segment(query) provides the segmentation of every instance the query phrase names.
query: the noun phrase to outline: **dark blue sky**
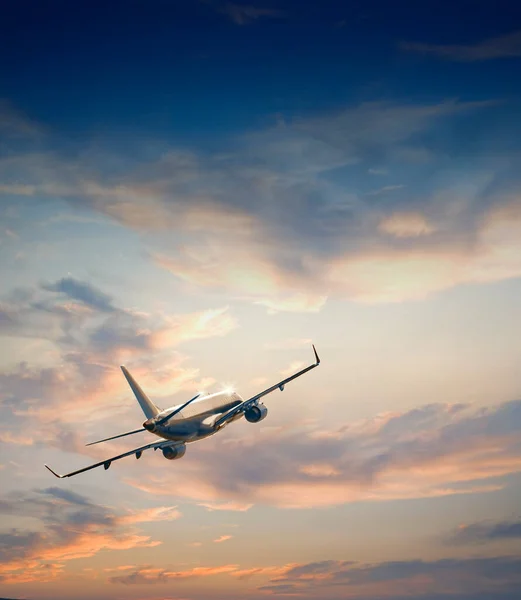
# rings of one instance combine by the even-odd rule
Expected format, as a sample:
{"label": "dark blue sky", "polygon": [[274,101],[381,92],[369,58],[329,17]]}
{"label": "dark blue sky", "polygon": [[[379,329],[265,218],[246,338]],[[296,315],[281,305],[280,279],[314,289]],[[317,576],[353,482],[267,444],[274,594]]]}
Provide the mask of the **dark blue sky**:
{"label": "dark blue sky", "polygon": [[[0,96],[34,118],[68,134],[140,134],[202,140],[223,132],[238,131],[265,125],[278,113],[287,117],[332,109],[351,103],[379,99],[422,102],[457,97],[465,100],[517,96],[521,87],[515,73],[516,58],[461,63],[401,50],[400,41],[432,44],[476,44],[488,38],[508,34],[521,26],[521,4],[511,1],[457,0],[453,2],[331,1],[311,2],[280,0],[229,3],[219,0],[144,0],[97,2],[11,0],[4,2],[0,31]],[[233,17],[237,6],[275,11],[254,19]]]}

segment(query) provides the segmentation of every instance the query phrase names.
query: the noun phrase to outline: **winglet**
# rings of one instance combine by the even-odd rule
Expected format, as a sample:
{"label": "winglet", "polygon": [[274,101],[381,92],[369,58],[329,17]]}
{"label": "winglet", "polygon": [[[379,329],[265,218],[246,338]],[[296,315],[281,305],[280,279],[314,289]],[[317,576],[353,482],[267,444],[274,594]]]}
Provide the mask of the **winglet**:
{"label": "winglet", "polygon": [[313,347],[314,352],[316,361],[316,365],[319,365],[320,363],[320,359],[317,353],[316,349],[314,345],[312,345]]}
{"label": "winglet", "polygon": [[55,477],[59,478],[63,478],[64,476],[58,474],[54,471],[46,464],[44,465]]}

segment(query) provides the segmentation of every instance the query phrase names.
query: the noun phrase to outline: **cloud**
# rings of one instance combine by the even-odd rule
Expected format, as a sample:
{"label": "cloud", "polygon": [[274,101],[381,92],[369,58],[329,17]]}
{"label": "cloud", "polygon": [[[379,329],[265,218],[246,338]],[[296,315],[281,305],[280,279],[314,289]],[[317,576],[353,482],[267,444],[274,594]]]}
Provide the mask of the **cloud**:
{"label": "cloud", "polygon": [[42,288],[48,291],[61,293],[73,300],[76,300],[91,308],[104,312],[111,312],[115,310],[111,298],[100,290],[88,283],[79,281],[71,277],[67,277],[59,280],[53,283],[42,284]]}
{"label": "cloud", "polygon": [[214,540],[213,539],[214,543],[221,543],[230,539],[232,539],[233,536],[229,535],[223,535]]}
{"label": "cloud", "polygon": [[[0,373],[0,401],[12,409],[10,419],[29,416],[41,419],[40,423],[55,426],[41,429],[38,441],[65,444],[69,450],[78,451],[81,445],[55,427],[60,423],[100,419],[125,408],[125,404],[114,402],[114,398],[129,392],[128,387],[119,369],[119,364],[126,363],[145,388],[161,402],[161,397],[211,381],[196,382],[199,369],[184,365],[186,358],[173,349],[185,342],[226,335],[238,325],[226,307],[176,315],[160,313],[149,314],[118,307],[111,298],[90,284],[75,280],[63,279],[55,283],[45,285],[45,293],[40,288],[15,291],[0,308],[0,335],[41,339],[53,346],[55,354],[54,366],[41,366],[38,360],[14,365]],[[12,423],[6,423],[7,427],[1,434],[3,441],[19,439],[9,430]],[[68,297],[63,301],[62,292]],[[71,403],[71,396],[77,400]]]}
{"label": "cloud", "polygon": [[145,509],[138,511],[130,511],[130,514],[122,516],[118,518],[118,523],[123,524],[131,524],[147,522],[169,521],[178,519],[182,516],[177,507],[168,507],[162,506],[160,507],[156,507]]}
{"label": "cloud", "polygon": [[[39,200],[61,198],[74,208],[87,209],[141,233],[151,261],[177,278],[189,292],[204,287],[233,299],[256,303],[271,312],[319,312],[329,297],[365,302],[396,302],[417,300],[460,284],[491,282],[521,275],[519,244],[521,216],[498,223],[503,207],[520,204],[515,175],[518,157],[490,161],[490,151],[480,152],[480,145],[492,148],[487,114],[495,114],[496,101],[467,102],[447,100],[431,104],[367,102],[324,114],[313,114],[228,139],[221,154],[201,154],[174,147],[150,160],[133,159],[133,168],[109,179],[100,166],[69,161],[50,153],[14,153],[0,163],[0,176],[6,185],[18,185],[12,174],[16,172]],[[361,169],[366,173],[376,164],[385,164],[389,170],[398,167],[405,186],[398,194],[383,194],[394,186],[381,187],[379,195],[372,195],[353,175]],[[455,148],[452,141],[436,134],[439,123],[458,128],[477,115],[481,117],[482,129],[477,128],[473,147]],[[431,160],[426,178],[418,178],[418,156]],[[477,154],[476,168],[461,159],[471,150]],[[512,173],[511,189],[503,192],[505,167]],[[127,328],[136,345],[147,340]],[[109,313],[115,323],[129,316]],[[98,333],[100,342],[111,336],[111,331]],[[169,232],[170,236],[146,236],[157,231]],[[70,309],[79,320],[79,306]]]}
{"label": "cloud", "polygon": [[31,517],[39,522],[40,528],[36,531],[5,530],[0,533],[0,554],[1,558],[0,579],[6,585],[33,581],[42,582],[55,578],[61,574],[64,562],[93,556],[102,550],[124,550],[136,548],[147,548],[157,546],[160,542],[151,540],[149,536],[141,535],[130,526],[138,523],[178,518],[179,514],[174,507],[158,507],[121,515],[111,508],[91,502],[87,497],[61,488],[52,487],[30,492],[13,492],[0,498],[0,512],[9,516],[10,520]]}
{"label": "cloud", "polygon": [[26,434],[18,434],[8,431],[0,431],[0,442],[5,443],[14,444],[20,446],[29,446],[34,444],[34,440]]}
{"label": "cloud", "polygon": [[245,25],[253,22],[262,17],[275,18],[283,17],[285,13],[281,10],[265,8],[261,8],[250,5],[244,5],[228,2],[219,11],[225,14],[237,25]]}
{"label": "cloud", "polygon": [[[270,594],[306,597],[338,598],[341,592],[342,597],[374,599],[383,597],[397,600],[405,598],[420,598],[427,600],[446,597],[456,600],[484,600],[487,594],[506,600],[515,598],[521,578],[520,573],[521,560],[517,557],[500,556],[496,557],[457,559],[449,558],[431,561],[416,560],[370,563],[336,560],[323,560],[315,562],[245,568],[232,564],[213,567],[199,567],[183,570],[168,569],[149,566],[134,567],[132,573],[127,568],[122,574],[109,577],[110,583],[129,585],[168,584],[172,581],[224,575],[254,585],[256,580],[258,590]],[[259,584],[259,579],[266,581]]]}
{"label": "cloud", "polygon": [[[204,505],[231,503],[242,505],[261,504],[289,508],[306,508],[337,505],[357,501],[381,501],[412,498],[437,497],[503,489],[505,476],[521,472],[520,436],[521,426],[521,401],[515,401],[486,409],[457,405],[432,404],[402,413],[382,415],[360,423],[348,423],[332,431],[323,431],[315,423],[304,431],[297,428],[273,431],[266,430],[260,438],[235,439],[232,453],[224,440],[216,436],[211,443],[193,450],[189,460],[178,467],[182,470],[179,484],[173,492],[166,467],[163,476],[161,465],[152,478],[146,475],[138,480],[126,479],[127,483],[151,495],[189,498]],[[219,459],[226,453],[227,461]]]}
{"label": "cloud", "polygon": [[271,579],[268,585],[260,586],[260,590],[273,593],[324,594],[333,593],[341,587],[343,594],[353,598],[448,598],[459,599],[482,598],[481,594],[488,594],[496,598],[498,594],[513,594],[521,580],[520,570],[521,562],[520,557],[495,557],[493,558],[443,559],[429,562],[421,560],[385,562],[372,564],[365,564],[347,561],[329,560],[287,567],[284,573]]}
{"label": "cloud", "polygon": [[140,568],[127,575],[115,576],[111,577],[109,581],[114,584],[134,585],[153,584],[161,584],[176,580],[190,579],[215,576],[229,573],[237,570],[237,565],[223,565],[215,567],[196,567],[181,571],[168,570],[163,568],[149,567]]}
{"label": "cloud", "polygon": [[400,43],[400,48],[406,51],[410,51],[433,56],[440,58],[462,62],[469,62],[491,60],[495,59],[517,57],[521,56],[521,31],[514,32],[488,39],[473,45],[441,45],[405,42]]}
{"label": "cloud", "polygon": [[288,367],[280,371],[281,375],[285,376],[289,376],[294,373],[302,369],[306,366],[304,362],[302,361],[293,361]]}
{"label": "cloud", "polygon": [[381,231],[399,238],[404,238],[415,237],[432,234],[436,230],[430,225],[424,215],[417,213],[395,213],[385,218],[380,222],[379,227]]}
{"label": "cloud", "polygon": [[446,234],[435,222],[429,221],[418,213],[397,213],[379,222],[379,228],[397,240],[425,240],[425,245],[407,246],[383,249],[374,249],[359,257],[340,257],[330,262],[328,278],[339,292],[350,299],[368,303],[395,302],[423,299],[430,294],[442,291],[463,283],[488,283],[521,276],[521,255],[520,248],[521,218],[517,210],[512,210],[508,218],[506,207],[521,206],[518,198],[491,209],[482,219],[468,243],[447,242]]}
{"label": "cloud", "polygon": [[460,526],[449,538],[449,542],[456,544],[475,544],[506,540],[513,540],[521,538],[521,520],[506,521],[496,522],[491,521],[478,523],[474,523]]}
{"label": "cloud", "polygon": [[402,184],[398,184],[394,185],[390,185],[384,186],[378,189],[367,193],[366,195],[371,196],[378,196],[384,194],[388,192],[399,190],[405,188],[406,186]]}
{"label": "cloud", "polygon": [[198,505],[207,509],[210,511],[232,511],[245,512],[251,508],[254,505],[252,504],[230,501],[228,502],[225,501],[221,502],[199,502]]}
{"label": "cloud", "polygon": [[236,321],[229,313],[229,306],[181,315],[147,315],[125,311],[110,316],[100,325],[90,331],[89,344],[96,351],[108,355],[127,353],[132,354],[148,351],[170,349],[184,342],[193,340],[224,336],[237,327]]}

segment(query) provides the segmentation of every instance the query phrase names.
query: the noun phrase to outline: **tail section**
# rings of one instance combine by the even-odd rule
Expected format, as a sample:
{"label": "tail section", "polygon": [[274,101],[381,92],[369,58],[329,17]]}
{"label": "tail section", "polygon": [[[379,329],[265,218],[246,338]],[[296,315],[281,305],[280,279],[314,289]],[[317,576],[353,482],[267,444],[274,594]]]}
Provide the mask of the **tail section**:
{"label": "tail section", "polygon": [[125,367],[121,365],[121,369],[131,388],[143,411],[147,419],[155,417],[160,411],[160,410],[147,396],[143,391],[139,385]]}

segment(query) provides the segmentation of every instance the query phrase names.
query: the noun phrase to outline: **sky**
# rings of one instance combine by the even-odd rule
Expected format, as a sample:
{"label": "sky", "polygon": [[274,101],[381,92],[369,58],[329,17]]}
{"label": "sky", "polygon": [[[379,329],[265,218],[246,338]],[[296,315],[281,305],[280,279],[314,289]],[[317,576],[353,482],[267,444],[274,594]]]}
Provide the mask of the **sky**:
{"label": "sky", "polygon": [[[34,600],[197,600],[293,598],[308,600],[515,600],[521,583],[521,165],[521,4],[508,0],[394,1],[196,0],[59,1],[4,0],[0,30],[0,597]],[[320,367],[266,398],[269,416],[256,426],[241,419],[212,438],[188,446],[184,458],[170,462],[152,451],[70,479],[56,480],[43,463],[65,473],[152,441],[148,432],[86,448],[88,442],[139,427],[145,419],[119,368],[124,364],[161,409],[182,403],[201,390],[215,392],[232,385],[245,399],[313,361],[312,342],[323,360]]]}

